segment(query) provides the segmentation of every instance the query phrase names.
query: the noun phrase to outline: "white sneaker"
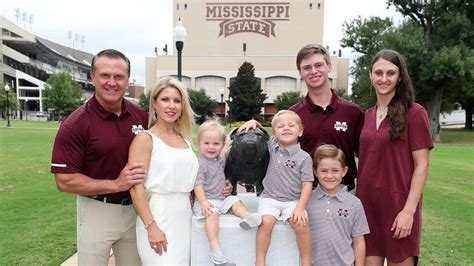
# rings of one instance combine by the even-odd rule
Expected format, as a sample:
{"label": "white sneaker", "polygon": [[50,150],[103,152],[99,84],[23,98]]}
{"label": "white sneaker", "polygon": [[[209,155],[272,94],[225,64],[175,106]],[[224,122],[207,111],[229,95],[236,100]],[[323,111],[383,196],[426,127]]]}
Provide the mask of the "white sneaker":
{"label": "white sneaker", "polygon": [[218,248],[214,250],[211,250],[209,255],[211,259],[214,264],[224,264],[228,262],[228,258],[225,256],[220,248]]}
{"label": "white sneaker", "polygon": [[257,227],[261,224],[262,220],[261,215],[257,213],[250,213],[250,214],[243,218],[239,224],[241,228],[245,230],[249,230],[252,228]]}

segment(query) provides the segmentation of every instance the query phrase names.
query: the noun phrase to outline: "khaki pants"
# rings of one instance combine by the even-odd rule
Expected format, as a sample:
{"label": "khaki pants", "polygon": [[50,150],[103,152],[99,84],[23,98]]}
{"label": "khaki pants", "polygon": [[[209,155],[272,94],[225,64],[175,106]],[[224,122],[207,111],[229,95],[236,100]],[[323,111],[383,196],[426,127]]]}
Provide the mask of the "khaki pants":
{"label": "khaki pants", "polygon": [[141,265],[137,249],[136,240],[136,219],[137,215],[132,205],[125,206],[117,204],[104,203],[84,196],[77,196],[77,231],[78,265],[88,265],[107,266],[110,255],[110,250],[113,250],[116,265]]}

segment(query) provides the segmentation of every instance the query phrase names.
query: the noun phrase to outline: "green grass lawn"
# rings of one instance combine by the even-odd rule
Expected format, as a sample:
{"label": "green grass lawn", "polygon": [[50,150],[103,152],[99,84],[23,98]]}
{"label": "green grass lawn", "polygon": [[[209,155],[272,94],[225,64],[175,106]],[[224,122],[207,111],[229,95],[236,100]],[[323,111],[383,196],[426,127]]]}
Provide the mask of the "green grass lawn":
{"label": "green grass lawn", "polygon": [[[51,150],[58,123],[54,122],[18,121],[12,120],[12,128],[5,128],[6,122],[0,120],[0,265],[58,265],[76,252],[76,222],[75,195],[57,192],[53,175],[49,173]],[[441,137],[445,143],[436,145],[430,155],[430,174],[425,190],[423,202],[423,229],[420,264],[425,265],[437,265],[441,264],[456,265],[474,264],[474,242],[471,235],[474,230],[474,197],[473,193],[474,175],[474,131],[452,130],[443,130]]]}

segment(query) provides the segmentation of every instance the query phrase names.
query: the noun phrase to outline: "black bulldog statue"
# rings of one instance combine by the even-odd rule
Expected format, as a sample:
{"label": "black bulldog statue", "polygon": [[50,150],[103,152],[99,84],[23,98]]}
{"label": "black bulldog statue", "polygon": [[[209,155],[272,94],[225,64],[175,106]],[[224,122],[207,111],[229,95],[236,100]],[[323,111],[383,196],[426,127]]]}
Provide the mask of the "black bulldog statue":
{"label": "black bulldog statue", "polygon": [[231,132],[230,137],[233,142],[226,161],[225,172],[226,178],[230,181],[233,186],[232,194],[236,196],[237,183],[238,183],[245,187],[248,192],[254,192],[256,187],[256,193],[258,197],[263,190],[262,180],[265,176],[269,162],[269,154],[267,144],[269,137],[268,133],[263,129],[251,129],[246,132],[237,133],[237,129],[235,129]]}

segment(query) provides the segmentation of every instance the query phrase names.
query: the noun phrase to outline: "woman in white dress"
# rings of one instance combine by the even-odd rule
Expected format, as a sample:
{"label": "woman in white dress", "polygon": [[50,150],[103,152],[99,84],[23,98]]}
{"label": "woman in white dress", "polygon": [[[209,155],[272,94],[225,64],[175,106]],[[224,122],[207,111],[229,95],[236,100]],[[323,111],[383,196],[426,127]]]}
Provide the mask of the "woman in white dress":
{"label": "woman in white dress", "polygon": [[198,168],[198,160],[192,149],[191,144],[192,127],[194,120],[187,93],[182,84],[174,78],[167,77],[160,80],[153,89],[150,96],[149,129],[137,135],[130,146],[129,157],[129,163],[143,163],[144,167],[148,172],[147,178],[144,184],[134,186],[130,190],[134,206],[138,214],[136,226],[137,236],[137,246],[143,265],[190,265],[191,221],[192,211],[190,203],[190,192],[193,188]]}

